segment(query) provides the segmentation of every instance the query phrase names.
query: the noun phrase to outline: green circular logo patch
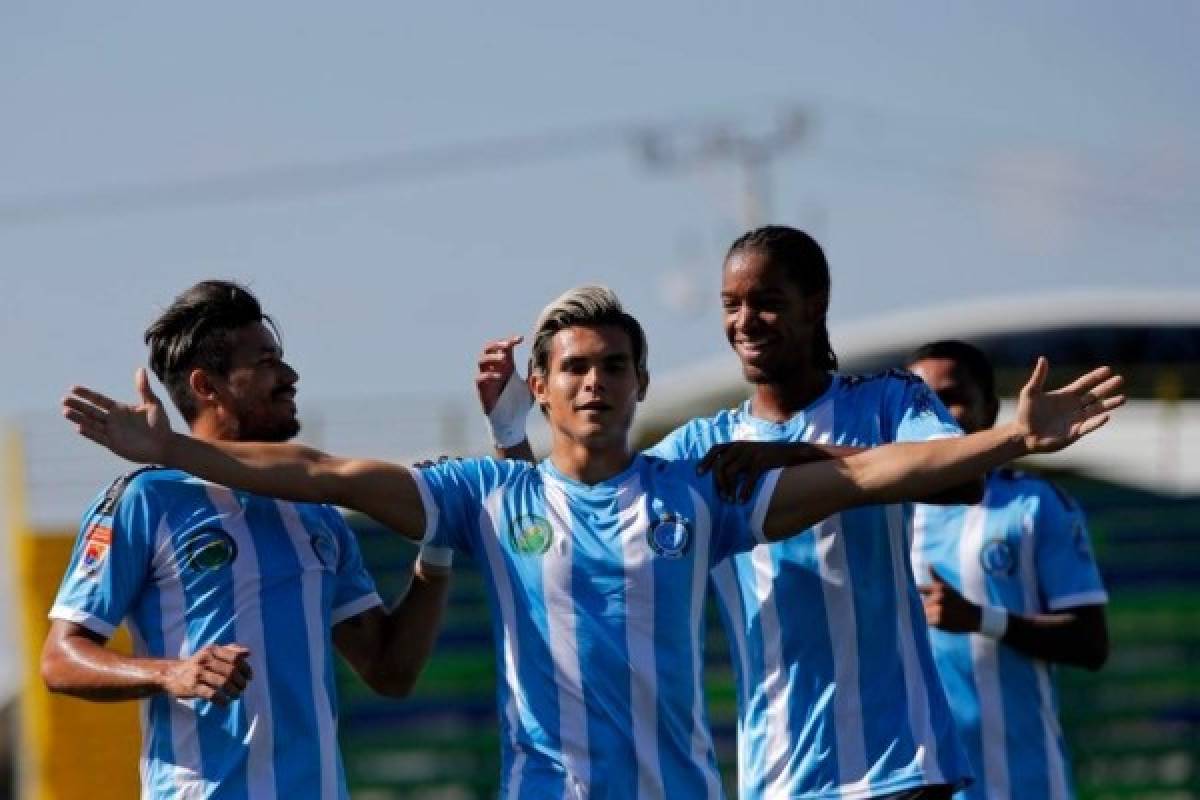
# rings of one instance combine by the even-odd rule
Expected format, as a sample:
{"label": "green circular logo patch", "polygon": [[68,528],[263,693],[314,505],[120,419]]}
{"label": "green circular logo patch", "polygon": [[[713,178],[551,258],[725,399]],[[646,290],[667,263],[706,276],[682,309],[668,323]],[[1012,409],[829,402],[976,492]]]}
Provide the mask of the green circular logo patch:
{"label": "green circular logo patch", "polygon": [[526,554],[544,554],[549,548],[553,539],[553,529],[545,518],[534,515],[526,515],[517,518],[509,527],[509,538],[512,549],[516,552]]}

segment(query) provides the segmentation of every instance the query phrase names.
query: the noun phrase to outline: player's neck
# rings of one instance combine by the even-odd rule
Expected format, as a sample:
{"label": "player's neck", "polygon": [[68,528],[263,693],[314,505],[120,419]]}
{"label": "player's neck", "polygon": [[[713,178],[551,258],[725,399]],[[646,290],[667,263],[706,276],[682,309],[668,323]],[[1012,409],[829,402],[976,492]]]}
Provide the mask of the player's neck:
{"label": "player's neck", "polygon": [[756,417],[774,422],[784,422],[796,413],[808,407],[826,391],[832,379],[830,374],[822,370],[803,370],[798,372],[796,378],[785,382],[765,383],[756,384],[754,393],[751,400],[751,413]]}
{"label": "player's neck", "polygon": [[229,420],[213,414],[200,413],[190,424],[190,434],[195,438],[210,442],[223,441],[240,441],[234,426],[230,424]]}
{"label": "player's neck", "polygon": [[627,444],[601,448],[589,448],[581,443],[557,436],[549,456],[554,468],[567,477],[584,484],[591,485],[605,481],[619,474],[627,468],[635,455]]}

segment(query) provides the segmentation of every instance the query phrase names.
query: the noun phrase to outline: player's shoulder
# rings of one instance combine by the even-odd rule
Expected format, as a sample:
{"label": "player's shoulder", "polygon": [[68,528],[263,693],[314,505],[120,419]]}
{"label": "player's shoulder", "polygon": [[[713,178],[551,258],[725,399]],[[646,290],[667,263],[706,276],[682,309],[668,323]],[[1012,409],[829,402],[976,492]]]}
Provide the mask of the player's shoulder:
{"label": "player's shoulder", "polygon": [[993,479],[1015,494],[1036,498],[1040,502],[1073,514],[1080,511],[1077,501],[1055,482],[1043,476],[1011,467],[1006,467],[993,472]]}
{"label": "player's shoulder", "polygon": [[152,499],[162,501],[168,499],[194,479],[186,473],[176,470],[158,466],[146,466],[123,474],[112,481],[97,497],[97,510],[101,512],[111,512],[124,500],[135,498]]}
{"label": "player's shoulder", "polygon": [[912,372],[898,368],[888,368],[868,373],[836,373],[834,377],[838,387],[845,391],[882,390],[894,387],[910,387],[916,385],[923,385],[923,380]]}

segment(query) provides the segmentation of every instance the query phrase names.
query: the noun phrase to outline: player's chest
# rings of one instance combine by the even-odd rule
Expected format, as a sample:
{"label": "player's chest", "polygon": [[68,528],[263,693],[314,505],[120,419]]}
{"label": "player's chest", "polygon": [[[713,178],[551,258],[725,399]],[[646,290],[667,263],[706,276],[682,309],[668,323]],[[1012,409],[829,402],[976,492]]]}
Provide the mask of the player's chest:
{"label": "player's chest", "polygon": [[531,498],[506,504],[496,519],[495,552],[511,570],[527,582],[563,581],[619,584],[631,580],[644,580],[651,575],[666,581],[688,579],[693,573],[693,564],[705,562],[708,543],[708,514],[696,507],[688,496],[651,496],[641,493],[631,497],[593,498]]}
{"label": "player's chest", "polygon": [[239,597],[249,591],[299,588],[304,581],[324,583],[335,575],[340,556],[338,537],[325,518],[308,507],[255,498],[230,503],[224,507],[196,508],[165,522],[157,537],[152,567],[153,580],[161,586],[196,593],[228,590]]}

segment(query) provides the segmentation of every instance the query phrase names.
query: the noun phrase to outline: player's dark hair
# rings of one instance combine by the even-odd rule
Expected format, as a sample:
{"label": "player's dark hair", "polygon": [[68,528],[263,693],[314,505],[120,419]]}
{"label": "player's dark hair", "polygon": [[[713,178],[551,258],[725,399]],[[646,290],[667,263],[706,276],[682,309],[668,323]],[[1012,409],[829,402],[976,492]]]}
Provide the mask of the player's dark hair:
{"label": "player's dark hair", "polygon": [[530,359],[530,372],[547,373],[551,341],[556,333],[566,328],[577,326],[615,326],[625,331],[629,338],[637,371],[644,376],[647,366],[647,341],[641,325],[633,316],[625,312],[618,298],[609,288],[600,286],[586,286],[569,290],[551,303],[542,311],[535,326]]}
{"label": "player's dark hair", "polygon": [[171,304],[146,330],[144,339],[149,348],[149,364],[154,373],[167,390],[172,400],[186,421],[192,423],[198,411],[189,383],[189,373],[198,368],[222,376],[227,375],[231,365],[233,347],[232,332],[249,325],[265,321],[278,336],[278,330],[269,316],[264,314],[256,297],[246,288],[233,282],[220,280],[205,280],[179,294]]}
{"label": "player's dark hair", "polygon": [[940,340],[923,344],[912,352],[906,361],[906,365],[912,365],[919,361],[929,359],[940,359],[951,360],[963,370],[969,378],[981,391],[985,399],[992,402],[996,401],[995,375],[993,367],[987,356],[979,348],[960,340]]}
{"label": "player's dark hair", "polygon": [[[831,288],[829,268],[822,248],[811,236],[797,229],[779,225],[769,225],[749,231],[734,241],[727,252],[725,264],[735,255],[746,252],[759,252],[770,262],[783,268],[784,273],[805,296],[823,294],[827,303]],[[831,343],[823,312],[814,343],[814,366],[820,369],[837,370],[838,360]]]}

